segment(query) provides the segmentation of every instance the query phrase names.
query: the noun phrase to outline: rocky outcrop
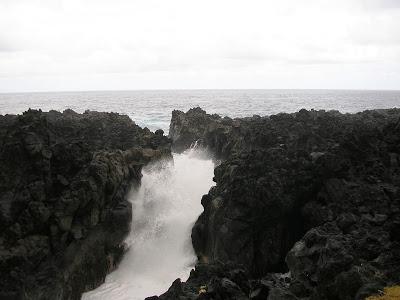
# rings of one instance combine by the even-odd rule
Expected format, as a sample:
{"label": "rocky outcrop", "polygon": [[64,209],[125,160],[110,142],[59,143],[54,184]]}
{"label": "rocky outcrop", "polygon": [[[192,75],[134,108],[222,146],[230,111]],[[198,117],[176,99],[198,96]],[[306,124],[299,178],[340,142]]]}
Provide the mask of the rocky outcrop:
{"label": "rocky outcrop", "polygon": [[30,110],[21,115],[0,115],[0,299],[80,299],[82,292],[94,288],[104,281],[105,275],[115,268],[124,251],[123,241],[130,228],[132,213],[130,204],[126,199],[126,195],[132,185],[140,183],[142,166],[152,160],[171,155],[169,140],[160,132],[154,134],[146,128],[142,129],[126,116],[110,113],[86,112],[80,115],[68,109],[62,113],[52,111],[47,113]]}
{"label": "rocky outcrop", "polygon": [[156,296],[146,298],[145,300],[174,300],[178,299],[193,300],[220,299],[230,299],[245,300],[247,299],[260,300],[270,299],[275,300],[293,300],[298,299],[288,290],[290,279],[288,274],[270,274],[258,279],[250,279],[250,275],[242,266],[227,262],[223,263],[219,262],[211,263],[198,263],[195,269],[191,271],[189,279],[184,283],[179,279],[175,280],[167,292],[158,297]]}
{"label": "rocky outcrop", "polygon": [[[192,233],[192,242],[200,261],[209,274],[205,276],[193,273],[187,283],[174,283],[172,290],[187,299],[363,299],[384,286],[398,283],[400,276],[400,187],[400,109],[367,111],[355,114],[344,114],[334,111],[310,111],[302,110],[293,114],[280,114],[268,117],[255,116],[251,118],[231,119],[207,114],[198,107],[185,113],[174,110],[171,122],[170,135],[175,150],[180,151],[195,142],[209,149],[223,162],[215,169],[215,185],[202,200],[204,210],[194,226]],[[232,286],[225,278],[233,282],[241,293],[229,296],[224,292],[218,292],[214,286]],[[240,265],[247,279],[239,282],[229,275],[233,270],[229,265]],[[214,263],[223,263],[224,272],[214,272]],[[204,289],[200,291],[200,284],[206,286],[213,285],[212,293]],[[160,299],[179,299],[167,296],[170,291]]]}

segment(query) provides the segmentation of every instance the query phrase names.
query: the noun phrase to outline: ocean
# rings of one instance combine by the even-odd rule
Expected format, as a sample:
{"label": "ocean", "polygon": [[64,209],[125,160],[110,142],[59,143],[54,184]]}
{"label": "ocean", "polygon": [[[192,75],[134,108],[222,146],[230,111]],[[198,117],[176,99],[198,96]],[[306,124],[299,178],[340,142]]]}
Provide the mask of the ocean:
{"label": "ocean", "polygon": [[139,126],[145,126],[152,130],[161,129],[168,133],[169,124],[172,110],[176,109],[185,111],[193,107],[199,106],[209,113],[216,113],[224,116],[237,117],[250,116],[257,114],[262,116],[285,112],[295,112],[302,108],[313,109],[338,110],[342,112],[355,112],[372,109],[400,107],[400,91],[344,90],[277,90],[164,90],[108,91],[67,92],[23,93],[14,93],[0,94],[0,114],[10,114],[21,113],[29,108],[40,109],[47,111],[52,109],[61,111],[70,108],[78,112],[89,110],[116,112],[129,115]]}

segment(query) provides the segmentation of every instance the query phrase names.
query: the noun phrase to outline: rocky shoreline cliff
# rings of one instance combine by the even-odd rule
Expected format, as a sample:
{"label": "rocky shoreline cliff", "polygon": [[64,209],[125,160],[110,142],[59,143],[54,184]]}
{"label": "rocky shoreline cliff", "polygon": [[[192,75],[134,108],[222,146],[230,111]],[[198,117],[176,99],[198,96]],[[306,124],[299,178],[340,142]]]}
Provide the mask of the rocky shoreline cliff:
{"label": "rocky shoreline cliff", "polygon": [[388,286],[400,283],[400,109],[366,111],[355,114],[302,110],[297,113],[235,119],[208,114],[199,107],[185,112],[173,111],[168,139],[161,130],[152,133],[146,128],[142,129],[126,116],[113,113],[86,112],[80,115],[68,109],[62,113],[30,110],[21,115],[0,115],[0,299],[80,299],[82,292],[95,288],[104,281],[106,274],[116,268],[124,252],[124,239],[130,228],[132,213],[127,197],[130,187],[140,184],[142,166],[152,161],[171,156],[171,148],[179,153],[194,144],[207,149],[219,163],[215,170],[215,186],[201,200],[204,211],[193,226],[192,242],[199,260],[186,283],[176,279],[166,294],[147,298],[153,300],[198,299],[337,300],[364,299]]}
{"label": "rocky shoreline cliff", "polygon": [[171,157],[169,139],[160,131],[153,133],[146,128],[142,129],[126,116],[110,113],[86,112],[80,115],[69,109],[61,113],[55,111],[45,112],[30,110],[20,115],[10,115],[0,116],[0,292],[0,299],[80,299],[83,292],[94,288],[103,282],[106,275],[116,267],[124,251],[124,239],[129,231],[132,217],[131,205],[126,198],[131,186],[140,184],[142,166],[153,160],[163,157]]}
{"label": "rocky shoreline cliff", "polygon": [[195,142],[207,149],[223,162],[215,169],[215,186],[201,200],[204,210],[193,227],[192,242],[200,261],[186,283],[176,280],[164,295],[147,299],[255,299],[282,300],[364,299],[388,286],[400,283],[400,109],[366,111],[355,114],[342,114],[336,111],[312,111],[302,110],[296,113],[236,119],[207,114],[199,107],[186,112],[173,111],[170,129],[170,135],[174,151],[182,151]]}

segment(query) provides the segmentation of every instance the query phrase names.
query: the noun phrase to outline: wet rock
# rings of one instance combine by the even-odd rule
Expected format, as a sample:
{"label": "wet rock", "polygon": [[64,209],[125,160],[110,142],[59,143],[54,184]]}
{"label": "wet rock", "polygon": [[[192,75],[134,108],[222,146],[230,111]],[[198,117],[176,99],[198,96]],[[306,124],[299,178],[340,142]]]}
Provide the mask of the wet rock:
{"label": "wet rock", "polygon": [[159,129],[155,131],[155,135],[163,137],[162,136],[164,135],[164,131],[161,129]]}
{"label": "wet rock", "polygon": [[106,274],[116,267],[124,252],[123,240],[130,228],[132,208],[126,197],[129,188],[140,183],[142,166],[153,160],[170,157],[170,140],[159,131],[157,135],[142,129],[126,116],[112,113],[86,112],[82,115],[69,110],[62,113],[54,111],[46,113],[40,111],[30,110],[19,116],[0,116],[0,299],[80,299],[82,292],[94,288],[103,282]]}
{"label": "wet rock", "polygon": [[213,264],[198,264],[195,269],[191,272],[189,279],[184,283],[177,279],[166,293],[154,299],[166,300],[183,299],[194,299],[198,300],[205,299],[222,299],[243,300],[248,299],[248,295],[250,290],[250,284],[247,280],[244,271],[241,267],[232,264],[224,265],[217,263]]}
{"label": "wet rock", "polygon": [[[400,151],[400,109],[367,111],[355,114],[342,114],[336,111],[312,111],[302,110],[293,114],[279,114],[274,116],[233,119],[210,115],[198,107],[187,112],[173,111],[169,135],[175,150],[182,151],[195,143],[208,149],[220,163],[216,167],[214,180],[216,184],[202,200],[203,210],[192,230],[192,241],[200,262],[210,264],[207,281],[215,276],[212,265],[217,262],[241,264],[247,275],[247,282],[253,282],[251,293],[243,293],[248,297],[265,297],[268,293],[268,299],[355,299],[373,292],[370,286],[396,284],[400,275],[398,255],[400,251],[398,240],[400,194],[398,188],[400,181],[400,169],[398,163]],[[291,275],[288,283],[268,279],[271,274],[289,271]],[[253,283],[267,277],[267,283],[258,285]],[[222,292],[211,297],[225,299]],[[188,281],[189,287],[194,281],[192,276]]]}

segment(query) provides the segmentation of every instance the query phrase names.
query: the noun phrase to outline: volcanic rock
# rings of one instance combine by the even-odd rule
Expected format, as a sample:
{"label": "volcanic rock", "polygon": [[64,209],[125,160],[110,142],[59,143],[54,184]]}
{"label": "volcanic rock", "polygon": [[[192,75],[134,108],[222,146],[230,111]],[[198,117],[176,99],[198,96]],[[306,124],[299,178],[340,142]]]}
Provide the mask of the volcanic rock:
{"label": "volcanic rock", "polygon": [[130,228],[132,209],[126,197],[131,186],[140,184],[142,165],[162,157],[170,157],[170,140],[160,133],[156,135],[148,130],[140,128],[126,116],[113,113],[86,112],[80,115],[68,109],[62,113],[54,111],[46,112],[30,110],[20,115],[0,115],[0,299],[80,299],[82,293],[103,283],[106,274],[116,267],[124,251],[123,241]]}
{"label": "volcanic rock", "polygon": [[[170,135],[175,151],[182,151],[194,143],[208,149],[221,163],[216,167],[214,180],[216,184],[201,201],[205,209],[192,229],[192,242],[202,267],[209,270],[202,273],[206,278],[197,284],[210,284],[213,277],[218,276],[217,284],[213,280],[213,293],[201,293],[194,296],[188,292],[186,286],[197,286],[196,276],[192,274],[187,283],[183,283],[182,299],[361,299],[383,287],[398,284],[400,276],[400,238],[400,109],[366,111],[354,114],[342,114],[336,111],[313,111],[301,110],[297,113],[236,119],[207,114],[199,107],[186,112],[174,111],[171,119]],[[251,289],[227,276],[232,264],[241,266]],[[214,267],[216,263],[223,264],[224,274],[220,276]],[[237,286],[221,283],[225,276]],[[270,280],[284,276],[286,280]],[[230,287],[225,291],[222,286]],[[233,290],[240,291],[233,295]]]}

